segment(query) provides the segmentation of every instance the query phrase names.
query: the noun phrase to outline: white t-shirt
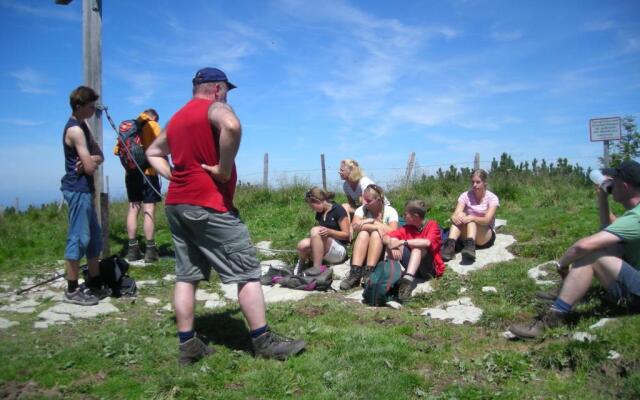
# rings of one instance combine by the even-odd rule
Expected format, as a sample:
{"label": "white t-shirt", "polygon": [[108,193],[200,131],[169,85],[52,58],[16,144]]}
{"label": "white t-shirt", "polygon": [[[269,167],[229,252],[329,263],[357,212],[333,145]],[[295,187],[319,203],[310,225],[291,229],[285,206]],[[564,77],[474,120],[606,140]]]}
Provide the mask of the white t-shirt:
{"label": "white t-shirt", "polygon": [[355,190],[353,190],[349,182],[345,180],[343,184],[343,190],[347,197],[347,198],[352,200],[356,205],[360,205],[360,199],[364,190],[368,186],[375,183],[369,178],[364,176],[361,177]]}
{"label": "white t-shirt", "polygon": [[[385,205],[383,215],[382,222],[386,225],[392,222],[398,222],[399,220],[397,211],[393,207]],[[357,216],[361,218],[374,218],[373,216],[364,205],[357,208],[355,212],[354,216]]]}

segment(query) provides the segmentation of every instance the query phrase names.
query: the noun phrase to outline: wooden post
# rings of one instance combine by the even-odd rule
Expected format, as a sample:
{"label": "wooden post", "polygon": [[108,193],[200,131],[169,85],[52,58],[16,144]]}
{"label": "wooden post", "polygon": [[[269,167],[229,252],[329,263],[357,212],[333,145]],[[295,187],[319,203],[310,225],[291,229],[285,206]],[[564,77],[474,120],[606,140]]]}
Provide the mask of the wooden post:
{"label": "wooden post", "polygon": [[15,210],[17,214],[19,211],[19,197],[16,197],[15,200]]}
{"label": "wooden post", "polygon": [[[83,68],[84,84],[92,88],[101,96],[100,100],[104,101],[102,90],[102,56],[101,52],[102,8],[102,0],[83,0]],[[95,192],[97,193],[96,212],[102,228],[103,248],[103,256],[107,256],[108,242],[109,238],[108,231],[108,205],[106,214],[101,210],[103,205],[103,169],[101,165],[94,174],[94,178]],[[104,151],[103,145],[102,124],[102,114],[99,110],[88,122],[95,139],[100,148]],[[108,202],[108,196],[105,196],[106,201]]]}
{"label": "wooden post", "polygon": [[327,188],[326,179],[326,174],[325,161],[324,154],[321,154],[321,161],[322,179],[323,188],[326,192]]}
{"label": "wooden post", "polygon": [[474,162],[474,170],[478,170],[480,167],[480,155],[479,153],[475,153]]}
{"label": "wooden post", "polygon": [[608,168],[609,166],[609,140],[604,140],[603,143],[603,163],[605,168]]}
{"label": "wooden post", "polygon": [[415,161],[415,152],[412,152],[409,157],[406,169],[405,182],[405,186],[408,186]]}
{"label": "wooden post", "polygon": [[266,189],[268,189],[268,158],[269,160],[268,153],[266,153],[264,154],[263,174],[263,187]]}

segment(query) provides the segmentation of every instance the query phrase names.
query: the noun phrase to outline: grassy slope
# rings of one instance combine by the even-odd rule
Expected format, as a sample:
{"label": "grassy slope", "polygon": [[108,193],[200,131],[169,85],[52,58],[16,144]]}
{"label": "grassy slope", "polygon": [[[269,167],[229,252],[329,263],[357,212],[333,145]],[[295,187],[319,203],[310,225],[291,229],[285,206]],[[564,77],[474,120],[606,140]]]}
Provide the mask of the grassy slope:
{"label": "grassy slope", "polygon": [[[640,396],[640,317],[623,315],[616,322],[597,332],[597,342],[588,344],[570,341],[566,335],[575,330],[585,330],[611,309],[592,296],[578,307],[579,314],[571,327],[552,330],[544,341],[509,342],[499,336],[513,320],[526,319],[541,308],[531,299],[536,288],[525,272],[534,265],[558,257],[572,241],[598,229],[594,194],[589,186],[559,178],[529,178],[507,179],[495,177],[492,190],[502,198],[498,216],[508,220],[506,232],[514,235],[519,242],[511,249],[520,257],[461,278],[450,271],[434,283],[435,293],[420,296],[401,310],[371,309],[343,300],[341,293],[312,297],[300,302],[271,305],[268,310],[269,322],[280,332],[290,336],[302,336],[310,343],[307,353],[286,362],[251,359],[243,316],[234,304],[215,312],[198,310],[197,329],[208,337],[218,351],[215,356],[189,368],[180,369],[174,364],[177,350],[173,314],[160,313],[142,303],[115,302],[123,312],[118,318],[111,317],[41,330],[32,330],[33,315],[0,314],[23,323],[0,333],[0,359],[13,361],[0,365],[0,379],[3,383],[33,380],[42,388],[56,387],[65,398],[289,398],[632,398]],[[52,206],[17,216],[7,215],[0,224],[0,271],[5,281],[18,282],[22,277],[51,271],[62,254],[66,229],[65,214]],[[306,188],[295,186],[271,192],[253,188],[240,188],[237,203],[255,241],[272,239],[274,248],[292,248],[313,223],[313,215],[301,199]],[[399,205],[411,197],[428,198],[433,205],[430,216],[444,223],[466,182],[428,181],[389,194],[393,205]],[[420,316],[420,309],[456,298],[461,287],[466,287],[475,304],[485,311],[478,325],[457,326]],[[124,238],[124,203],[111,205],[111,250],[120,251]],[[152,267],[131,272],[135,279],[158,278],[173,271],[173,262],[164,260]],[[170,237],[162,211],[158,214],[158,244],[170,252]],[[143,291],[143,296],[152,295],[169,302],[172,285],[164,283]],[[617,362],[606,358],[610,349],[624,355]],[[496,286],[498,294],[481,293],[482,286]],[[204,287],[215,289],[216,279]]]}

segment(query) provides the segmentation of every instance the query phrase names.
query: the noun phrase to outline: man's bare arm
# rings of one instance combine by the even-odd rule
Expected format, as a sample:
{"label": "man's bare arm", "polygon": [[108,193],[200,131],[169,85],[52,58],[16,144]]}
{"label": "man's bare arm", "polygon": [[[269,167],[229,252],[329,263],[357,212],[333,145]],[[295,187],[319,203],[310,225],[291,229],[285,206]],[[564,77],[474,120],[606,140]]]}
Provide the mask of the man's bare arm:
{"label": "man's bare arm", "polygon": [[166,129],[165,127],[160,134],[152,143],[146,151],[145,154],[150,165],[162,176],[167,180],[171,180],[172,175],[171,172],[171,168],[166,156],[170,154],[169,146],[167,140]]}
{"label": "man's bare arm", "polygon": [[208,171],[216,181],[223,183],[227,182],[231,177],[236,156],[240,146],[242,131],[240,122],[229,105],[222,103],[213,103],[209,110],[209,120],[212,125],[219,130],[219,151],[220,157],[218,165],[210,166],[203,164],[202,168]]}

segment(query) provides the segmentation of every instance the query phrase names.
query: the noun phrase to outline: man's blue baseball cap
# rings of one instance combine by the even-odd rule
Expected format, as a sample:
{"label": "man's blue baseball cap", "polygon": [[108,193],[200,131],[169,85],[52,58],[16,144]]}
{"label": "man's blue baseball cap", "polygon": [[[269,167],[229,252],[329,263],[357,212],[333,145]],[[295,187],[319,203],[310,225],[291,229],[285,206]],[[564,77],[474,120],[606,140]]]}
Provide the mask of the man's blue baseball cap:
{"label": "man's blue baseball cap", "polygon": [[215,68],[207,67],[199,70],[195,75],[192,81],[194,85],[209,82],[218,82],[223,81],[227,83],[229,87],[229,90],[236,88],[236,86],[229,81],[225,73],[219,69]]}

